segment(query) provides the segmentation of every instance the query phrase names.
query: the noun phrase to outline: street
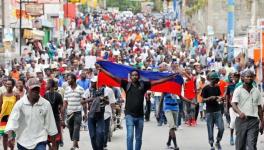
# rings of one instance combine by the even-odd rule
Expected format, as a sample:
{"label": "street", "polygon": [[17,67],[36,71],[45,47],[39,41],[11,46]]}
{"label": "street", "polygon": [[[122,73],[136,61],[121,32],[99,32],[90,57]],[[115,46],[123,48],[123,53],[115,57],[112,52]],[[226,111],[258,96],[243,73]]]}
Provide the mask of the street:
{"label": "street", "polygon": [[[199,122],[196,127],[188,127],[184,125],[182,130],[178,130],[176,134],[177,134],[177,140],[180,150],[208,150],[210,149],[209,145],[207,141],[207,131],[205,122]],[[142,150],[166,150],[166,144],[168,137],[168,127],[166,126],[158,127],[155,120],[153,115],[150,122],[145,122],[144,126],[143,139]],[[126,150],[126,137],[125,139],[126,129],[125,128],[122,130],[117,130],[114,134],[112,138],[112,142],[108,142],[108,150]],[[81,131],[80,150],[92,150],[88,133],[88,131]],[[236,146],[230,146],[229,141],[229,130],[225,125],[225,129],[224,136],[222,142],[222,150],[234,150]],[[67,128],[64,132],[64,145],[63,150],[67,150],[71,147],[71,143],[69,139]],[[264,150],[264,137],[263,135],[259,137],[258,144],[258,150]],[[217,130],[215,127],[215,136]]]}

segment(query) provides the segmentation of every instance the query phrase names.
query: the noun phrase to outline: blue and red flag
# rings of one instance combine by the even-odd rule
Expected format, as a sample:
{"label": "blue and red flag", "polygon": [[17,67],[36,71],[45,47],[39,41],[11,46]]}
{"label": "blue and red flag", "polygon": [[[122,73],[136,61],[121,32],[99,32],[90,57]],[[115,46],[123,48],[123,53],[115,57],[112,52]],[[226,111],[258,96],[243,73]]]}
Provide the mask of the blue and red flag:
{"label": "blue and red flag", "polygon": [[[127,80],[129,79],[129,73],[133,70],[135,70],[135,68],[129,66],[118,64],[113,63],[108,61],[100,61],[98,62],[97,62],[100,66],[108,72],[120,79]],[[184,81],[182,77],[183,76],[178,75],[173,79],[165,82],[151,87],[151,91],[158,92],[165,92],[174,94],[181,95],[182,85]],[[158,80],[169,76],[173,74],[169,73],[165,73],[148,71],[144,71],[140,70],[140,79],[145,81],[149,81]],[[106,74],[104,72],[100,71],[98,75],[98,86],[106,85],[111,86],[120,87],[120,83],[116,82],[116,81]]]}

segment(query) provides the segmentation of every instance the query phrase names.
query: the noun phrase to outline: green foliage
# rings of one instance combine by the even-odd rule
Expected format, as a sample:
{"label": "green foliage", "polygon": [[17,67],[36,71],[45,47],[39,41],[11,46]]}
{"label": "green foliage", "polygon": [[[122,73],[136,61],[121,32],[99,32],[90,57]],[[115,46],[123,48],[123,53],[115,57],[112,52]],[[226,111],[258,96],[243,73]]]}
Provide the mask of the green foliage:
{"label": "green foliage", "polygon": [[141,3],[139,1],[123,0],[107,0],[107,7],[118,7],[120,11],[125,11],[129,10],[134,12],[134,13],[142,11],[141,10]]}
{"label": "green foliage", "polygon": [[190,7],[187,7],[186,11],[185,9],[185,14],[189,16],[191,16],[199,10],[203,8],[208,4],[208,0],[193,0],[191,5],[188,6]]}
{"label": "green foliage", "polygon": [[78,8],[80,12],[85,13],[87,11],[88,7],[88,5],[86,4],[82,4],[78,6]]}

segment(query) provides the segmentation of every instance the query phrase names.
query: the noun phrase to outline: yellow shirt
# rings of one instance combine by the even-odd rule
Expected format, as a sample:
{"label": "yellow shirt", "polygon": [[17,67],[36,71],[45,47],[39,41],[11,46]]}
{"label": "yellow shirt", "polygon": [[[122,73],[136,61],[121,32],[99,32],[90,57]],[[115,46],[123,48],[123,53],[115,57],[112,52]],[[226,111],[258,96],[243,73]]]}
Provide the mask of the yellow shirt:
{"label": "yellow shirt", "polygon": [[11,114],[13,108],[16,102],[16,96],[12,95],[14,96],[3,96],[2,101],[3,99],[2,109],[0,115],[0,121],[2,118],[3,117]]}

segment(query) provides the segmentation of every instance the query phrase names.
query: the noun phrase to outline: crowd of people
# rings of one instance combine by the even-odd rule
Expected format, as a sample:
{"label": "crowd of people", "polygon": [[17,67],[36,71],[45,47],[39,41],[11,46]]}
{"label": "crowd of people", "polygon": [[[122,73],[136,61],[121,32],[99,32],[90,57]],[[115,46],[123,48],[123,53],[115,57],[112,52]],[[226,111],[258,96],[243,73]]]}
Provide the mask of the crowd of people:
{"label": "crowd of people", "polygon": [[[180,21],[164,16],[160,17],[140,14],[128,16],[117,13],[102,11],[104,12],[93,12],[85,17],[81,17],[72,22],[65,32],[65,41],[50,41],[43,49],[30,44],[23,52],[23,57],[13,60],[11,70],[4,66],[0,68],[1,85],[0,90],[0,133],[3,137],[4,150],[13,149],[16,141],[18,150],[27,150],[31,149],[44,150],[47,144],[53,150],[63,146],[62,130],[67,126],[72,142],[72,150],[79,150],[80,132],[82,128],[89,131],[92,146],[93,150],[102,150],[107,148],[111,122],[116,114],[121,114],[120,109],[116,109],[117,104],[124,105],[124,112],[127,135],[127,150],[140,150],[142,144],[142,133],[145,121],[149,121],[153,104],[158,127],[169,123],[168,139],[166,146],[170,149],[179,150],[176,138],[176,130],[181,128],[183,123],[191,127],[196,127],[198,120],[207,122],[208,141],[212,150],[216,149],[221,150],[221,142],[225,128],[224,123],[224,117],[230,129],[230,144],[235,146],[237,150],[256,150],[259,131],[263,133],[263,107],[260,83],[257,68],[260,62],[255,62],[242,54],[230,61],[227,60],[226,41],[224,37],[211,39],[205,34],[200,34],[181,25]],[[90,68],[86,67],[86,56],[96,56],[97,60],[103,60],[134,67],[130,74],[131,82],[116,77],[96,64]],[[182,86],[182,94],[178,95],[167,93],[153,92],[149,91],[151,86],[165,82],[172,79],[178,74],[182,75],[184,82]],[[146,70],[156,72],[169,72],[173,76],[150,82],[140,82],[140,74],[139,70]],[[99,70],[104,72],[120,83],[120,87],[105,86],[97,87],[97,77]],[[214,139],[214,124],[219,130],[215,141]],[[236,140],[234,136],[234,130],[236,134]],[[135,147],[133,141],[135,135]]]}

